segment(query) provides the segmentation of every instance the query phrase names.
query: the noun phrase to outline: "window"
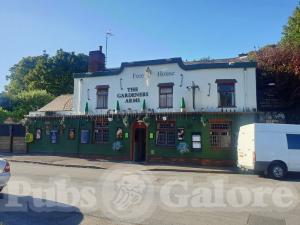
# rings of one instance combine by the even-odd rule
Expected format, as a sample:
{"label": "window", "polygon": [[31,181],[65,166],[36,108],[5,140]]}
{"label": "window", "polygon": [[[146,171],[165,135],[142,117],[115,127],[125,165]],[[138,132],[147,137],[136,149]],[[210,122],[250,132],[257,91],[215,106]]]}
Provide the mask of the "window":
{"label": "window", "polygon": [[286,134],[288,146],[288,149],[296,149],[300,150],[300,134]]}
{"label": "window", "polygon": [[97,109],[107,109],[108,107],[108,88],[98,88],[97,91]]}
{"label": "window", "polygon": [[218,106],[221,107],[235,107],[235,80],[219,80],[215,81],[218,83]]}
{"label": "window", "polygon": [[175,123],[173,122],[159,122],[157,126],[156,144],[160,146],[171,146],[169,147],[175,146],[176,134]]}
{"label": "window", "polygon": [[232,147],[231,126],[229,122],[223,122],[221,123],[211,123],[210,126],[210,135],[211,145],[213,149],[229,149]]}
{"label": "window", "polygon": [[169,83],[165,84],[159,84],[159,108],[172,108],[173,106],[173,83]]}
{"label": "window", "polygon": [[108,121],[104,120],[102,121],[95,121],[94,134],[94,143],[96,144],[105,143],[109,141],[109,134]]}

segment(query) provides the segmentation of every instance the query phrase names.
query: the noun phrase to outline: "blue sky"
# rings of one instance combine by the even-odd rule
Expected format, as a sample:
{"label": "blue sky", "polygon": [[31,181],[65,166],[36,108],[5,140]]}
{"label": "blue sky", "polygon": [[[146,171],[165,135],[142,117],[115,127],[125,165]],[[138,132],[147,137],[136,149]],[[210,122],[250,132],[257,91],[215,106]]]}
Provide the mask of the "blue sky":
{"label": "blue sky", "polygon": [[218,58],[233,57],[240,53],[252,50],[256,47],[261,47],[267,44],[279,42],[281,36],[282,28],[300,0],[158,0],[53,0],[49,1],[37,0],[0,0],[0,92],[4,89],[9,68],[23,57],[38,55],[45,49],[51,56],[59,48],[69,51],[88,54],[89,51],[97,49],[99,45],[105,45],[105,32],[111,30],[114,34],[109,41],[108,67],[118,67],[121,62],[174,57],[179,57],[190,60],[206,57]]}

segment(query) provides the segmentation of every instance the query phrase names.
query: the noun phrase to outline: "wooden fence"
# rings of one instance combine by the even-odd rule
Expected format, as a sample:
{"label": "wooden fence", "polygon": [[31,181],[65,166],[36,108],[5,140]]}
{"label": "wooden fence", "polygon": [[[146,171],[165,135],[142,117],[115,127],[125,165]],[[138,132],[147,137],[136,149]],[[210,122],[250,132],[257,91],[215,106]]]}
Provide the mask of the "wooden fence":
{"label": "wooden fence", "polygon": [[0,153],[10,153],[8,152],[17,153],[26,153],[27,151],[25,140],[25,128],[21,125],[17,124],[9,125],[3,124],[1,125],[0,126]]}

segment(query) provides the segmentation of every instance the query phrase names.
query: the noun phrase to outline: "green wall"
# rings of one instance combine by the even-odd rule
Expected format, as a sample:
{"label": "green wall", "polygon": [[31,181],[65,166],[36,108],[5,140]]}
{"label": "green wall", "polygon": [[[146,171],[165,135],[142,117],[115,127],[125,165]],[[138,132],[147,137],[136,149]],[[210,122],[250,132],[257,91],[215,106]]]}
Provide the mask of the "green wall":
{"label": "green wall", "polygon": [[[60,119],[48,118],[33,119],[29,127],[30,132],[34,134],[37,128],[42,128],[42,138],[39,140],[34,140],[33,143],[28,144],[28,149],[29,153],[67,154],[91,155],[108,156],[120,158],[130,158],[131,123],[136,120],[136,117],[129,117],[130,124],[129,127],[125,127],[121,116],[115,116],[113,121],[109,123],[109,142],[106,144],[93,144],[92,142],[94,117],[70,118],[66,117],[64,122],[65,128],[61,130]],[[156,135],[156,124],[157,116],[151,116],[150,123],[147,133],[147,154],[156,157],[172,157],[214,159],[225,159],[234,160],[236,156],[235,142],[238,132],[240,126],[246,124],[255,122],[256,118],[255,114],[231,114],[218,114],[188,115],[178,115],[176,116],[169,114],[168,119],[176,121],[176,128],[185,128],[185,137],[183,141],[187,143],[191,149],[191,134],[194,132],[201,132],[202,138],[202,147],[201,151],[191,151],[188,153],[180,154],[175,147],[170,148],[157,146],[155,141]],[[233,149],[229,150],[212,150],[210,144],[210,137],[208,120],[222,118],[232,121],[232,131]],[[121,140],[123,147],[121,151],[113,151],[112,145],[116,140],[116,131],[118,127],[123,128],[123,140]],[[86,129],[90,130],[90,139],[88,144],[80,144],[80,129]],[[52,144],[50,140],[49,134],[46,134],[47,126],[49,131],[54,128],[59,130],[58,141],[56,144]],[[69,128],[76,129],[76,136],[75,140],[68,140],[68,132]],[[149,136],[150,132],[154,134],[154,138],[150,140]],[[124,137],[126,132],[130,133],[128,139]],[[205,125],[201,121],[201,116],[206,123]],[[180,142],[176,139],[176,145]]]}

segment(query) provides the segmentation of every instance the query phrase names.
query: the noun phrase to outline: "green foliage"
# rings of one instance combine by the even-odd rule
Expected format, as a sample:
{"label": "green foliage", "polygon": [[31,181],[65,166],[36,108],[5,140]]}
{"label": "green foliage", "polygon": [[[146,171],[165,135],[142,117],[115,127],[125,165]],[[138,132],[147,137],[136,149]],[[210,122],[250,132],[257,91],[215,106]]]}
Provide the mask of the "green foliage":
{"label": "green foliage", "polygon": [[2,124],[9,116],[10,118],[10,113],[2,108],[0,108],[0,124]]}
{"label": "green foliage", "polygon": [[11,99],[8,95],[7,93],[3,92],[4,93],[0,93],[0,108],[2,108],[6,110],[11,110],[12,108],[12,103]]}
{"label": "green foliage", "polygon": [[40,56],[23,58],[16,64],[10,69],[10,74],[6,77],[10,82],[6,89],[9,96],[13,96],[22,91],[37,90],[45,90],[49,93],[55,96],[58,96],[62,94],[73,93],[73,73],[86,72],[88,67],[88,56],[81,54],[76,54],[73,52],[65,52],[61,49],[56,52],[55,56],[50,57],[47,53]]}
{"label": "green foliage", "polygon": [[14,118],[18,119],[22,119],[24,115],[26,115],[31,111],[35,111],[48,103],[52,100],[53,100],[54,96],[50,94],[45,90],[33,90],[31,91],[23,91],[16,95],[13,99],[14,104],[13,113]]}
{"label": "green foliage", "polygon": [[25,86],[30,90],[40,89],[45,90],[52,95],[57,96],[64,94],[73,93],[73,74],[79,72],[87,72],[88,58],[85,54],[80,54],[76,55],[73,51],[72,53],[65,52],[61,49],[57,51],[55,56],[51,57],[47,56],[41,58],[37,63],[34,69],[27,74],[25,78]]}
{"label": "green foliage", "polygon": [[9,83],[6,87],[6,92],[0,94],[0,107],[11,112],[10,116],[20,119],[30,111],[34,111],[43,106],[53,99],[54,97],[62,94],[73,93],[73,74],[75,73],[86,72],[88,67],[88,56],[81,54],[76,54],[73,52],[65,52],[61,49],[52,57],[47,54],[44,54],[39,56],[31,57],[31,56],[22,58],[19,62],[10,68],[10,73],[7,77]]}
{"label": "green foliage", "polygon": [[281,42],[284,45],[290,45],[298,47],[300,47],[300,3],[298,7],[297,6],[292,16],[290,17],[286,26],[284,26],[283,31],[283,36]]}
{"label": "green foliage", "polygon": [[7,79],[11,81],[10,82],[6,87],[6,91],[7,91],[9,96],[11,96],[15,95],[21,91],[25,90],[26,86],[24,82],[24,79],[29,72],[33,69],[34,69],[37,63],[40,59],[43,56],[38,56],[36,57],[27,57],[23,58],[16,64],[10,68],[10,73],[7,77]]}
{"label": "green foliage", "polygon": [[300,103],[300,47],[294,47],[290,45],[280,45],[278,46],[268,46],[261,49],[253,54],[253,56],[256,60],[258,65],[258,71],[261,74],[265,74],[265,79],[273,80],[276,84],[275,89],[277,94],[286,107],[294,107]]}

